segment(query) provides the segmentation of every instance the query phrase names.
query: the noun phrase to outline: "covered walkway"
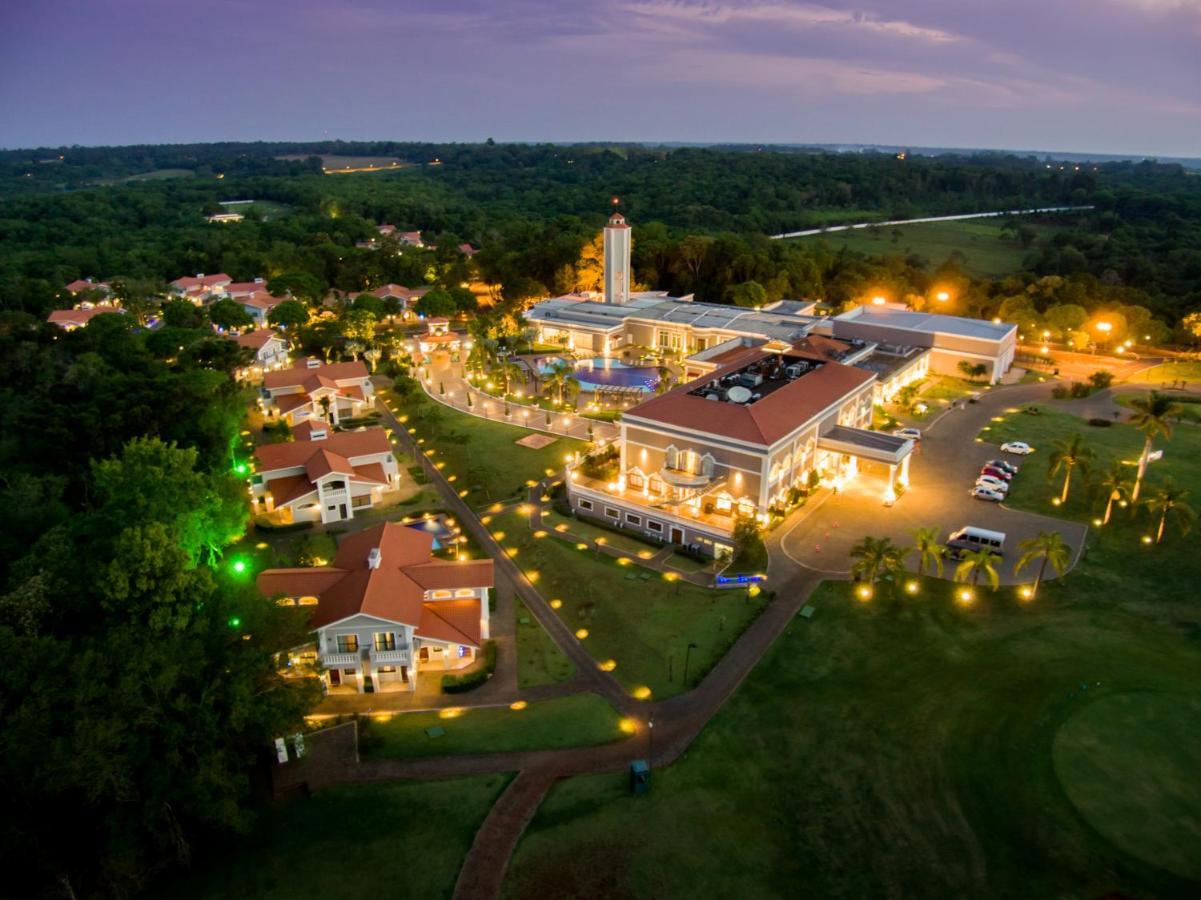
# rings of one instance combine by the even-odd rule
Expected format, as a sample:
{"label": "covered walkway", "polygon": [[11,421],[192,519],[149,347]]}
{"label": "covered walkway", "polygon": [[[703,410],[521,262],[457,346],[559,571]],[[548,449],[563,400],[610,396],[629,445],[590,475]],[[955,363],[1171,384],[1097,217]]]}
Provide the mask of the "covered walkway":
{"label": "covered walkway", "polygon": [[839,482],[854,477],[858,470],[859,459],[887,465],[887,487],[884,494],[884,503],[891,504],[897,499],[896,485],[908,486],[910,458],[916,442],[910,439],[877,431],[837,425],[818,438],[817,449],[842,456],[843,460],[837,477]]}

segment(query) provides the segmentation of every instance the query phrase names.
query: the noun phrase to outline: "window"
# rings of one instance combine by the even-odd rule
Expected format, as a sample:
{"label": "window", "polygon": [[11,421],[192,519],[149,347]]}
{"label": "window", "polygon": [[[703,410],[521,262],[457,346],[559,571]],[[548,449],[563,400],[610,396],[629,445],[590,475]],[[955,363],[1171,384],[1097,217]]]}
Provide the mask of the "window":
{"label": "window", "polygon": [[357,508],[368,507],[372,505],[372,497],[369,495],[362,495],[360,496],[356,496],[352,498],[352,507]]}
{"label": "window", "polygon": [[353,653],[358,651],[358,638],[357,634],[349,634],[347,635],[338,635],[336,638],[337,649],[339,653]]}
{"label": "window", "polygon": [[626,521],[634,525],[641,525],[641,517],[637,515],[626,513]]}
{"label": "window", "polygon": [[343,480],[334,480],[326,483],[326,489],[331,491],[340,490],[346,490],[346,482]]}
{"label": "window", "polygon": [[476,594],[475,590],[470,588],[456,589],[453,595],[458,598],[474,598]]}
{"label": "window", "polygon": [[627,474],[627,481],[630,488],[636,490],[641,490],[645,484],[645,478],[643,474],[635,471],[632,471]]}
{"label": "window", "polygon": [[662,494],[664,490],[664,485],[661,479],[656,476],[651,478],[649,482],[649,491],[653,494]]}
{"label": "window", "polygon": [[304,606],[309,605],[317,605],[319,601],[316,596],[303,596],[298,599],[298,605]]}
{"label": "window", "polygon": [[617,509],[606,507],[604,511],[606,516],[613,518],[619,518],[619,512]]}
{"label": "window", "polygon": [[591,500],[579,499],[578,504],[579,508],[587,510],[593,510],[593,504]]}
{"label": "window", "polygon": [[452,596],[452,592],[450,590],[440,589],[431,592],[431,597],[434,599],[447,599]]}
{"label": "window", "polygon": [[650,531],[657,532],[661,533],[663,528],[662,523],[648,519],[647,523],[647,527]]}
{"label": "window", "polygon": [[378,651],[391,651],[396,649],[395,633],[390,632],[378,632],[373,635],[374,641],[374,648]]}
{"label": "window", "polygon": [[392,674],[396,672],[396,666],[380,666],[377,671],[381,674]]}

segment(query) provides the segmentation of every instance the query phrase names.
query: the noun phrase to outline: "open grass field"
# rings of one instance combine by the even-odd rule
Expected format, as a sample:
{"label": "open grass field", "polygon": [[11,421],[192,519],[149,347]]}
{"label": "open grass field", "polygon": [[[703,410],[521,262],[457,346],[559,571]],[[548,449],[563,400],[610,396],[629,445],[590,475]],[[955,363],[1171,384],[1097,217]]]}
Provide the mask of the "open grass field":
{"label": "open grass field", "polygon": [[575,674],[575,666],[563,653],[527,609],[520,599],[515,598],[517,661],[518,687],[523,689],[540,685],[565,681]]}
{"label": "open grass field", "polygon": [[[966,269],[972,274],[983,277],[998,277],[1022,270],[1022,261],[1028,252],[1015,237],[1002,236],[1001,221],[993,219],[890,226],[812,236],[798,239],[808,241],[824,240],[835,250],[843,248],[873,256],[920,256],[932,267],[936,267],[955,254],[962,254]],[[1033,225],[1040,239],[1048,237],[1056,231],[1055,225]]]}
{"label": "open grass field", "polygon": [[[826,583],[816,594],[814,619],[798,619],[679,762],[653,774],[650,795],[631,798],[623,775],[574,778],[553,788],[520,844],[509,872],[508,898],[556,896],[923,897],[1194,896],[1200,885],[1171,870],[1201,857],[1196,831],[1201,805],[1196,790],[1174,791],[1182,776],[1201,765],[1196,719],[1173,713],[1201,702],[1201,615],[1190,595],[1163,592],[1146,598],[1156,615],[1127,607],[1120,593],[1099,594],[1072,580],[1048,587],[1033,603],[1020,603],[1012,590],[961,606],[945,581],[926,580],[918,598],[853,601],[845,584]],[[1076,725],[1100,701],[1152,697],[1173,723],[1160,734],[1150,717],[1127,717],[1127,709]],[[1089,770],[1089,753],[1099,753],[1112,769]]]}
{"label": "open grass field", "polygon": [[461,864],[477,829],[512,776],[488,775],[447,780],[338,787],[290,801],[266,814],[254,833],[207,862],[202,868],[163,885],[152,894],[162,898],[259,898],[263,900],[309,898],[316,900],[373,893],[380,896],[421,900],[451,897]]}
{"label": "open grass field", "polygon": [[1137,373],[1129,381],[1155,384],[1160,384],[1183,380],[1189,382],[1201,382],[1201,361],[1182,361],[1165,363]]}
{"label": "open grass field", "polygon": [[[508,707],[443,709],[437,712],[401,713],[385,721],[368,720],[362,751],[367,758],[403,758],[587,746],[607,743],[628,737],[620,727],[620,717],[605,700],[590,692],[536,702],[517,709]],[[433,738],[425,733],[427,729],[441,729],[443,733]]]}
{"label": "open grass field", "polygon": [[402,417],[416,405],[434,409],[432,415],[411,418],[404,424],[412,429],[432,461],[449,477],[453,477],[455,487],[467,491],[465,498],[469,504],[478,507],[522,497],[529,482],[535,482],[562,468],[567,454],[587,449],[584,442],[570,438],[558,437],[546,447],[534,449],[517,445],[517,441],[536,432],[510,424],[490,421],[453,410],[422,397],[406,400],[393,397],[389,403]]}
{"label": "open grass field", "polygon": [[[547,600],[562,602],[557,611],[574,631],[584,630],[583,645],[600,665],[613,666],[613,674],[634,696],[661,699],[695,686],[761,609],[760,601],[747,602],[745,590],[719,591],[666,580],[662,574],[636,565],[624,565],[584,543],[584,550],[559,538],[554,531],[536,539],[519,512],[510,511],[492,516],[487,525]],[[689,662],[687,682],[683,677],[686,654]]]}

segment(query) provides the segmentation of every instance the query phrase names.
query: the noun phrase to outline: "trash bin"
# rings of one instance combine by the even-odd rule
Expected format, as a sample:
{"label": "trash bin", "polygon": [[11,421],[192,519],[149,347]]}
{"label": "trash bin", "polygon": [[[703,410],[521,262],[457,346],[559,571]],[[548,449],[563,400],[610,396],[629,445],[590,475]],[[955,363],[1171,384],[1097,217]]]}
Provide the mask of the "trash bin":
{"label": "trash bin", "polygon": [[639,795],[646,793],[649,789],[650,775],[650,767],[646,760],[636,760],[630,764],[630,789],[632,794]]}

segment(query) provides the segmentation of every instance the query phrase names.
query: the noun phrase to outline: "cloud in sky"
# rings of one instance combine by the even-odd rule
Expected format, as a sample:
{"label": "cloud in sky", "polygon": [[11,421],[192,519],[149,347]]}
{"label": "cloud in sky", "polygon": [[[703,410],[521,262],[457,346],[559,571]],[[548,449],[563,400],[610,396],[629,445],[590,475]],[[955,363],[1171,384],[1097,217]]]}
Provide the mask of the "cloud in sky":
{"label": "cloud in sky", "polygon": [[251,139],[364,138],[454,140],[656,140],[778,142],[862,142],[1080,150],[1182,155],[1201,153],[1201,0],[1005,0],[1004,4],[950,0],[789,2],[778,0],[342,0],[17,0],[0,15],[0,145]]}

